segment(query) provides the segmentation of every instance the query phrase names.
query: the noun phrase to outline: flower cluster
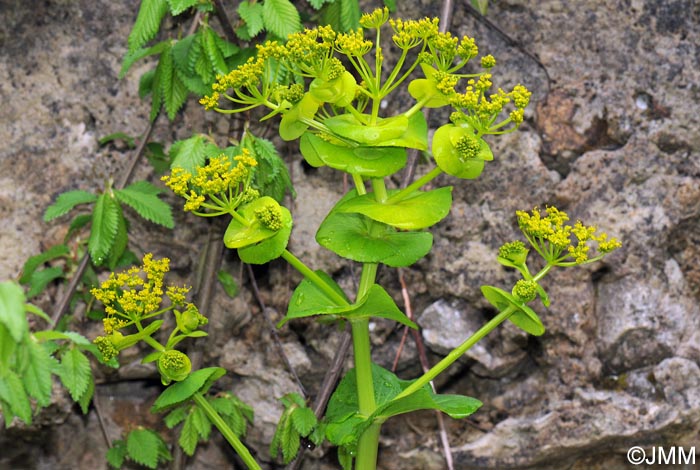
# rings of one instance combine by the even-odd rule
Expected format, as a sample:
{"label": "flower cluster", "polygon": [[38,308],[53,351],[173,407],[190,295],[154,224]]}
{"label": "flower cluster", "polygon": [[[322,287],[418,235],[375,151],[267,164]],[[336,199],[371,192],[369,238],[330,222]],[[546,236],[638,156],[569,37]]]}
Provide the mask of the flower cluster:
{"label": "flower cluster", "polygon": [[[535,207],[530,213],[523,211],[517,211],[518,223],[521,230],[531,244],[549,263],[563,266],[586,263],[598,260],[608,253],[620,247],[621,243],[616,238],[609,238],[607,234],[603,233],[596,235],[596,227],[583,225],[579,220],[572,226],[565,223],[570,219],[565,212],[553,207],[546,207],[546,217]],[[590,257],[591,242],[596,242],[598,255]],[[572,241],[572,235],[576,239]]]}
{"label": "flower cluster", "polygon": [[182,168],[175,167],[170,174],[161,178],[169,188],[177,195],[187,199],[183,210],[193,212],[199,215],[211,215],[207,213],[197,212],[202,208],[211,209],[217,215],[234,210],[239,204],[256,198],[256,191],[250,187],[253,174],[253,168],[257,166],[257,162],[247,149],[243,149],[241,154],[233,158],[234,165],[227,155],[211,158],[206,166],[197,167],[195,175]]}

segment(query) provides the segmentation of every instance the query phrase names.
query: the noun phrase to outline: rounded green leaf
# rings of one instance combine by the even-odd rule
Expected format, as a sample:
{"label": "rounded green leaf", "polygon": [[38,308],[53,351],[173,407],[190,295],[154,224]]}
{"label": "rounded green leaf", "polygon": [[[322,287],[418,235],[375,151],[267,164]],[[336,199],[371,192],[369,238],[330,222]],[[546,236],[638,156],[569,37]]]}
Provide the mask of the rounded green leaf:
{"label": "rounded green leaf", "polygon": [[250,264],[264,264],[279,257],[285,250],[289,241],[293,223],[291,214],[287,208],[280,206],[282,214],[282,228],[273,236],[257,243],[243,247],[238,249],[238,254],[242,262]]}
{"label": "rounded green leaf", "polygon": [[[379,118],[374,125],[368,125],[358,120],[355,116],[348,114],[343,114],[326,119],[324,123],[331,131],[341,137],[349,139],[364,145],[375,146],[385,146],[385,141],[401,137],[406,131],[408,127],[408,118],[404,115],[400,115],[384,119]],[[367,116],[367,122],[369,122],[369,116]]]}
{"label": "rounded green leaf", "polygon": [[334,104],[339,107],[344,107],[349,105],[355,97],[356,85],[356,81],[353,75],[349,72],[345,71],[338,77],[332,80],[325,80],[321,78],[316,78],[310,83],[309,92],[314,98],[320,102],[325,102]]}
{"label": "rounded green leaf", "polygon": [[256,216],[256,211],[270,205],[283,209],[274,199],[268,196],[263,196],[241,207],[238,212],[241,217],[245,219],[248,223],[247,225],[236,219],[232,219],[224,235],[224,242],[227,247],[232,249],[237,248],[241,248],[252,245],[275,236],[279,230],[273,230],[265,226]]}
{"label": "rounded green leaf", "polygon": [[325,165],[335,169],[368,177],[383,177],[393,174],[405,166],[406,160],[406,153],[405,149],[394,147],[349,147],[332,143],[310,133],[305,133],[300,140],[300,149],[306,160],[311,165],[317,167]]}
{"label": "rounded green leaf", "polygon": [[487,143],[482,139],[478,137],[479,149],[475,158],[463,158],[457,148],[458,142],[464,137],[474,133],[468,126],[456,126],[452,124],[447,124],[437,129],[433,137],[432,146],[433,155],[437,164],[444,172],[457,177],[467,179],[473,179],[479,176],[483,170],[484,166],[484,161],[489,161],[493,159],[493,155]]}
{"label": "rounded green leaf", "polygon": [[498,288],[490,286],[482,286],[481,289],[484,296],[489,302],[500,311],[502,311],[512,306],[515,308],[515,312],[508,318],[511,322],[528,333],[536,336],[540,336],[546,331],[538,316],[531,308],[519,301],[509,293]]}
{"label": "rounded green leaf", "polygon": [[391,203],[391,195],[398,193],[398,189],[389,192],[389,202],[383,203],[376,201],[373,194],[367,194],[350,198],[337,205],[335,211],[349,213],[360,213],[374,220],[405,230],[414,230],[429,227],[437,223],[449,214],[452,202],[451,187],[443,187],[428,192],[416,191],[398,201]]}
{"label": "rounded green leaf", "polygon": [[394,267],[402,267],[411,265],[427,254],[431,248],[433,238],[431,232],[399,232],[394,227],[374,221],[360,214],[334,212],[329,214],[320,226],[316,236],[317,242],[321,245],[341,256],[358,262],[381,263]]}
{"label": "rounded green leaf", "polygon": [[415,100],[419,102],[425,99],[424,107],[429,108],[439,108],[449,105],[449,97],[443,94],[437,87],[435,81],[428,79],[413,79],[408,86],[408,92]]}
{"label": "rounded green leaf", "polygon": [[279,131],[281,138],[286,141],[296,140],[307,130],[309,125],[303,121],[313,119],[319,107],[319,103],[311,94],[306,93],[302,99],[289,110],[285,112],[280,122]]}

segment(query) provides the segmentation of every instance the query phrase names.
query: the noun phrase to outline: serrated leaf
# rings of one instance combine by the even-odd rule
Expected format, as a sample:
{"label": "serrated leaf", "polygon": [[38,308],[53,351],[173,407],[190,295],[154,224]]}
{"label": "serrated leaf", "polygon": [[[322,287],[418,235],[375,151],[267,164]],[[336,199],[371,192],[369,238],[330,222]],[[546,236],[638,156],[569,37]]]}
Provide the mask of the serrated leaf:
{"label": "serrated leaf", "polygon": [[28,325],[25,313],[25,296],[21,287],[13,282],[5,281],[0,283],[0,324],[4,325],[15,343],[20,343],[28,335]]}
{"label": "serrated leaf", "polygon": [[171,229],[175,226],[170,205],[158,198],[153,189],[158,191],[156,187],[144,181],[145,182],[136,183],[120,190],[115,190],[115,194],[118,199],[132,208],[144,219]]}
{"label": "serrated leaf", "polygon": [[174,142],[170,148],[171,164],[171,168],[181,167],[194,175],[197,167],[204,166],[206,159],[206,143],[205,138],[201,135],[195,135],[187,139]]}
{"label": "serrated leaf", "polygon": [[340,22],[344,31],[349,31],[357,29],[359,26],[359,21],[361,14],[359,4],[357,0],[337,0],[341,3],[340,10]]}
{"label": "serrated leaf", "polygon": [[120,209],[117,202],[108,194],[104,193],[99,196],[93,210],[92,223],[90,237],[88,243],[88,249],[94,264],[101,265],[105,260],[111,249],[117,233],[119,221]]}
{"label": "serrated leaf", "polygon": [[32,414],[31,405],[21,380],[17,374],[12,370],[8,370],[4,375],[0,376],[0,400],[8,404],[10,409],[10,413],[6,410],[2,410],[7,423],[8,418],[7,413],[11,421],[11,415],[16,416],[30,426],[32,419]]}
{"label": "serrated leaf", "polygon": [[173,120],[178,111],[185,103],[187,96],[187,89],[175,72],[173,57],[172,53],[172,49],[170,46],[162,52],[159,63],[156,70],[156,74],[158,77],[158,88],[154,88],[154,93],[161,93],[163,102],[165,108],[169,119]]}
{"label": "serrated leaf", "polygon": [[305,407],[299,407],[294,409],[291,415],[292,423],[295,429],[300,435],[305,437],[309,435],[317,423],[317,419],[312,409]]}
{"label": "serrated leaf", "polygon": [[[229,42],[217,34],[214,34],[214,38],[217,47],[220,51],[224,58],[229,58],[238,53],[240,49],[236,44]],[[227,73],[230,69],[226,67]]]}
{"label": "serrated leaf", "polygon": [[95,384],[92,375],[90,375],[87,389],[85,391],[77,402],[79,405],[84,415],[88,413],[90,404],[94,395],[95,388]]}
{"label": "serrated leaf", "polygon": [[132,430],[127,437],[126,448],[130,459],[149,468],[154,469],[157,467],[160,442],[160,437],[153,431],[141,428]]}
{"label": "serrated leaf", "polygon": [[138,94],[140,99],[145,99],[149,94],[153,93],[153,84],[156,71],[155,68],[143,73],[139,80]]}
{"label": "serrated leaf", "polygon": [[51,267],[33,272],[29,282],[29,289],[26,294],[28,299],[30,299],[43,292],[47,285],[54,280],[63,277],[64,273],[63,268],[59,267]]}
{"label": "serrated leaf", "polygon": [[22,275],[19,280],[20,284],[25,284],[29,282],[34,271],[41,265],[51,260],[69,255],[70,251],[68,247],[64,244],[55,245],[39,254],[28,258],[23,267],[22,271]]}
{"label": "serrated leaf", "polygon": [[298,432],[293,427],[290,419],[287,425],[283,428],[281,436],[281,445],[284,463],[287,464],[296,456],[300,446],[300,437]]}
{"label": "serrated leaf", "polygon": [[148,56],[162,53],[168,46],[168,41],[163,41],[149,48],[142,48],[127,52],[124,58],[121,69],[119,73],[119,79],[123,78],[134,63]]}
{"label": "serrated leaf", "polygon": [[132,52],[140,48],[149,41],[154,38],[158,31],[162,20],[168,10],[168,5],[166,0],[142,0],[140,6],[137,18],[128,39],[129,51]]}
{"label": "serrated leaf", "polygon": [[178,440],[179,444],[183,450],[187,455],[192,456],[196,448],[198,440],[198,433],[193,422],[192,413],[190,413],[185,421],[183,426],[180,432],[180,436]]}
{"label": "serrated leaf", "polygon": [[122,440],[112,440],[112,447],[108,451],[106,455],[106,459],[109,465],[119,470],[122,466],[126,457],[127,453],[126,443]]}
{"label": "serrated leaf", "polygon": [[[326,0],[307,0],[310,5],[316,10],[318,10],[328,1]],[[331,2],[328,3],[332,3],[332,0]]]}
{"label": "serrated leaf", "polygon": [[176,16],[180,14],[186,10],[198,4],[200,0],[168,0],[170,7],[171,15]]}
{"label": "serrated leaf", "polygon": [[272,142],[266,139],[255,137],[248,132],[244,138],[244,144],[253,154],[258,162],[254,176],[254,184],[263,195],[270,196],[278,202],[282,202],[287,191],[294,197],[295,193],[287,167],[283,159],[281,158]]}
{"label": "serrated leaf", "polygon": [[195,407],[192,412],[192,416],[193,424],[198,433],[202,440],[208,440],[211,432],[211,423],[202,409]]}
{"label": "serrated leaf", "polygon": [[77,402],[87,390],[91,379],[91,372],[89,360],[78,348],[71,348],[66,350],[61,358],[61,363],[59,375],[63,384],[68,390],[73,400]]}
{"label": "serrated leaf", "polygon": [[203,38],[204,40],[202,44],[205,52],[215,71],[219,74],[225,75],[228,72],[226,63],[217,43],[216,33],[210,28],[206,28],[203,33]]}
{"label": "serrated leaf", "polygon": [[27,366],[22,375],[23,382],[28,394],[35,399],[38,405],[42,407],[48,406],[51,401],[52,382],[49,364],[51,359],[47,351],[39,344],[32,340],[25,342],[28,355],[28,361]]}
{"label": "serrated leaf", "polygon": [[90,223],[92,216],[89,214],[80,214],[75,217],[71,222],[68,230],[64,238],[64,242],[70,239],[74,233]]}
{"label": "serrated leaf", "polygon": [[183,421],[188,415],[188,407],[178,407],[165,416],[164,421],[167,427],[171,429],[173,428]]}
{"label": "serrated leaf", "polygon": [[263,19],[263,6],[259,3],[254,3],[252,4],[247,1],[242,1],[237,10],[241,18],[245,22],[247,31],[249,36],[253,37],[263,30],[264,26]]}
{"label": "serrated leaf", "polygon": [[263,22],[267,30],[282,39],[286,39],[288,35],[301,30],[301,23],[299,13],[292,3],[288,0],[265,0],[262,11]]}
{"label": "serrated leaf", "polygon": [[77,205],[95,202],[98,198],[98,196],[83,190],[77,190],[73,191],[70,191],[60,194],[55,202],[46,209],[44,216],[44,221],[48,222],[67,213]]}

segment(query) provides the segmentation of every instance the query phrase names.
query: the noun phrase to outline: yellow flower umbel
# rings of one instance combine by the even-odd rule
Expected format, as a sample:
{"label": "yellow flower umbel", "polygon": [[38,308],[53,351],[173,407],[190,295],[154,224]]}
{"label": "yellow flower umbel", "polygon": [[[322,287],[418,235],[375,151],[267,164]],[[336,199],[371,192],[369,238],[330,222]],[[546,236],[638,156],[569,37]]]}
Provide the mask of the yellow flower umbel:
{"label": "yellow flower umbel", "polygon": [[[565,223],[569,220],[568,214],[553,207],[546,207],[546,217],[535,207],[530,213],[523,211],[517,211],[518,223],[522,232],[536,251],[551,265],[562,266],[569,266],[589,263],[599,260],[608,253],[620,247],[621,243],[616,238],[609,238],[607,234],[603,233],[596,235],[596,227],[583,225],[579,220],[572,226]],[[597,255],[590,256],[592,242],[597,246]],[[576,240],[572,242],[572,235]]]}
{"label": "yellow flower umbel", "polygon": [[[144,322],[177,307],[188,305],[188,311],[191,304],[186,304],[185,297],[191,288],[171,285],[164,288],[164,276],[169,270],[169,258],[156,260],[150,252],[143,256],[143,264],[139,267],[133,267],[122,273],[111,273],[108,279],[98,287],[91,290],[92,295],[105,306],[106,316],[103,320],[104,336],[98,336],[94,341],[106,361],[116,357],[121,350],[131,346],[142,339],[157,349],[163,348],[149,336],[154,330],[150,331]],[[119,331],[134,325],[137,333],[126,335]],[[166,296],[170,301],[170,306],[162,307]]]}
{"label": "yellow flower umbel", "polygon": [[257,162],[246,148],[240,154],[232,159],[223,154],[217,157],[211,158],[206,166],[197,167],[195,175],[182,168],[174,168],[170,174],[161,178],[172,191],[186,200],[184,210],[200,216],[210,217],[230,213],[242,204],[258,197],[257,191],[250,187],[253,175],[253,169],[257,166]]}

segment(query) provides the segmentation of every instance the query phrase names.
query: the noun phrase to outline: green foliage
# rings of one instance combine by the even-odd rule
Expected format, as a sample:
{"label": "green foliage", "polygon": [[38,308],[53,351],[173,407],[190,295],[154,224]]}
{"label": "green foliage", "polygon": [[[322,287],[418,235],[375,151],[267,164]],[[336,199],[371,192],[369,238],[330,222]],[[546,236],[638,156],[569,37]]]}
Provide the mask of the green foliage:
{"label": "green foliage", "polygon": [[481,290],[484,296],[494,307],[500,311],[511,309],[515,312],[509,318],[511,322],[528,333],[536,336],[540,336],[546,331],[537,314],[523,302],[517,299],[509,293],[498,288],[490,286],[482,286]]}
{"label": "green foliage", "polygon": [[217,367],[211,367],[198,370],[191,373],[187,379],[170,385],[155,401],[151,409],[152,412],[160,412],[180,404],[188,400],[196,393],[200,393],[204,394],[215,381],[226,373],[225,369]]}
{"label": "green foliage", "polygon": [[225,292],[230,298],[234,298],[238,295],[239,287],[233,276],[228,272],[220,269],[217,273],[217,278]]}
{"label": "green foliage", "polygon": [[94,381],[88,360],[83,351],[87,350],[99,354],[89,341],[77,333],[63,333],[51,330],[34,333],[30,333],[26,316],[27,312],[34,313],[48,321],[47,316],[36,307],[25,303],[24,293],[18,285],[10,282],[1,282],[0,287],[0,409],[5,418],[6,427],[16,417],[28,424],[32,422],[32,401],[37,409],[47,406],[51,403],[52,381],[52,374],[57,374],[73,399],[81,405],[83,412],[87,412],[87,407],[94,391]]}
{"label": "green foliage", "polygon": [[84,190],[73,190],[60,194],[54,204],[50,205],[46,210],[44,216],[44,221],[48,222],[69,212],[76,206],[82,204],[94,203],[97,199],[97,196]]}
{"label": "green foliage", "polygon": [[155,37],[159,29],[161,22],[168,10],[168,4],[167,0],[142,0],[140,6],[138,14],[132,30],[128,38],[129,52],[133,52],[142,47],[149,41]]}
{"label": "green foliage", "polygon": [[284,161],[280,156],[272,142],[266,139],[254,136],[251,132],[246,132],[241,142],[241,146],[248,149],[257,161],[258,165],[255,170],[253,182],[253,186],[258,189],[261,195],[270,196],[278,202],[282,203],[288,191],[294,197],[295,193],[287,167]]}
{"label": "green foliage", "polygon": [[266,30],[283,39],[295,32],[301,30],[301,23],[299,13],[290,0],[265,0],[262,7],[262,19]]}
{"label": "green foliage", "polygon": [[317,419],[312,410],[306,406],[304,399],[297,392],[284,395],[280,400],[285,407],[285,411],[281,415],[274,435],[270,445],[270,454],[273,458],[277,458],[280,450],[284,463],[287,464],[295,457],[299,450],[301,437],[309,437],[317,424]]}
{"label": "green foliage", "polygon": [[161,190],[150,183],[143,181],[139,181],[123,189],[115,191],[115,195],[119,201],[129,206],[133,209],[143,218],[147,220],[170,229],[174,228],[174,223],[171,211],[169,205],[157,197]]}
{"label": "green foliage", "polygon": [[489,0],[470,0],[471,4],[480,14],[485,16],[487,13]]}
{"label": "green foliage", "polygon": [[107,453],[106,458],[109,464],[116,469],[122,468],[126,459],[151,469],[156,469],[158,465],[172,460],[172,456],[168,448],[167,444],[157,432],[139,426],[128,433],[125,439],[116,440],[112,442],[112,446]]}
{"label": "green foliage", "polygon": [[457,395],[435,395],[428,385],[405,397],[397,398],[397,396],[414,382],[401,380],[393,373],[372,363],[372,376],[375,386],[374,391],[377,408],[371,416],[365,417],[360,413],[357,395],[357,377],[355,369],[350,370],[339,384],[330,400],[324,421],[326,425],[326,436],[331,443],[346,447],[352,452],[355,448],[357,441],[366,428],[375,421],[382,422],[392,416],[424,409],[434,409],[445,413],[454,418],[463,418],[475,412],[482,404],[479,400],[469,397]]}

